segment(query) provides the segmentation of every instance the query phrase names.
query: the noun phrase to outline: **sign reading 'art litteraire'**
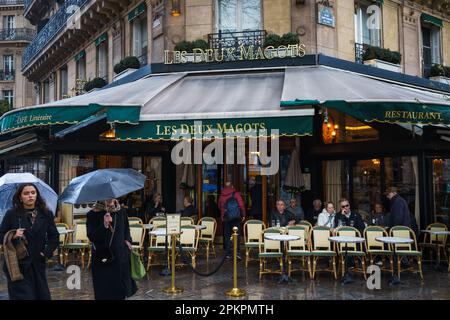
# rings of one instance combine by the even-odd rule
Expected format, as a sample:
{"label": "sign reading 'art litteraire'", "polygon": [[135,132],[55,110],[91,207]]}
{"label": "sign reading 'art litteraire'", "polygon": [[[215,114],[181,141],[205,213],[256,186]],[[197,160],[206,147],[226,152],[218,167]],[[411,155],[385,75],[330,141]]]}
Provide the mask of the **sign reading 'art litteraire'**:
{"label": "sign reading 'art litteraire'", "polygon": [[277,58],[287,58],[304,57],[306,53],[306,46],[302,44],[275,47],[271,46],[264,48],[257,46],[245,46],[216,49],[208,49],[204,50],[196,47],[191,54],[186,51],[175,51],[165,50],[165,56],[164,63],[167,64],[199,63],[233,61],[252,60],[261,60]]}

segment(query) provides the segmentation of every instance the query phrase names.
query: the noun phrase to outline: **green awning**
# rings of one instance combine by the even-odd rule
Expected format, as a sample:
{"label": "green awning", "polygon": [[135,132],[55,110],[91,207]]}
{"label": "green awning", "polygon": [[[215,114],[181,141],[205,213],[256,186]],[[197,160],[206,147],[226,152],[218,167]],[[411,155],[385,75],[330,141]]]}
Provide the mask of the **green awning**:
{"label": "green awning", "polygon": [[372,1],[380,5],[384,4],[384,0],[374,0]]}
{"label": "green awning", "polygon": [[361,121],[370,122],[392,123],[415,124],[450,124],[450,106],[431,104],[414,103],[406,102],[359,102],[355,103],[343,101],[326,101],[322,106],[332,108],[349,115]]}
{"label": "green awning", "polygon": [[86,56],[86,54],[85,50],[83,50],[76,55],[75,56],[75,61],[79,61],[81,59]]}
{"label": "green awning", "polygon": [[103,42],[105,42],[107,39],[107,34],[106,32],[104,33],[97,38],[95,42],[95,45],[98,46]]}
{"label": "green awning", "polygon": [[140,15],[146,11],[146,4],[147,3],[143,2],[140,4],[128,14],[128,19],[130,22]]}
{"label": "green awning", "polygon": [[443,26],[443,21],[440,19],[436,17],[429,15],[425,13],[422,13],[421,15],[421,19],[422,21],[430,23],[438,27],[442,28]]}
{"label": "green awning", "polygon": [[177,131],[182,135],[189,135],[189,137],[183,136],[177,139],[187,138],[198,139],[195,135],[200,134],[202,139],[208,138],[208,134],[211,134],[213,129],[217,129],[225,138],[227,133],[233,134],[237,136],[253,136],[260,133],[260,130],[267,129],[267,135],[273,134],[272,129],[279,129],[279,136],[312,136],[313,132],[313,116],[294,116],[290,117],[240,118],[222,119],[208,119],[196,120],[192,119],[180,120],[148,121],[141,122],[139,125],[133,126],[117,124],[115,128],[116,139],[124,141],[169,140],[178,140],[172,138],[172,134]]}
{"label": "green awning", "polygon": [[106,110],[107,117],[107,121],[111,123],[116,123],[137,124],[139,121],[139,106],[103,106],[96,104],[91,104],[88,106],[66,106],[38,107],[18,109],[4,114],[0,119],[0,134],[28,127],[49,125],[70,124],[75,124],[93,115],[98,114],[101,110]]}

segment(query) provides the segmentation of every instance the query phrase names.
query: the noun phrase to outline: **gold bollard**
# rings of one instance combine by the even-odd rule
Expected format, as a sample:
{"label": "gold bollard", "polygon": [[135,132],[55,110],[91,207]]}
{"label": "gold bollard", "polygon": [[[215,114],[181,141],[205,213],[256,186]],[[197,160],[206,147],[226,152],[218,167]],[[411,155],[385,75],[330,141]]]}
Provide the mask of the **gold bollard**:
{"label": "gold bollard", "polygon": [[180,293],[184,291],[184,289],[180,287],[175,287],[175,261],[176,241],[176,236],[178,235],[173,234],[172,237],[172,253],[171,258],[172,256],[171,271],[171,286],[167,288],[163,289],[163,291],[169,294],[175,294]]}
{"label": "gold bollard", "polygon": [[232,237],[233,241],[233,258],[234,266],[233,270],[234,284],[232,289],[224,293],[228,296],[233,297],[241,297],[246,295],[245,291],[238,288],[237,287],[237,242],[238,236],[237,232],[239,228],[235,227],[233,229],[233,233]]}

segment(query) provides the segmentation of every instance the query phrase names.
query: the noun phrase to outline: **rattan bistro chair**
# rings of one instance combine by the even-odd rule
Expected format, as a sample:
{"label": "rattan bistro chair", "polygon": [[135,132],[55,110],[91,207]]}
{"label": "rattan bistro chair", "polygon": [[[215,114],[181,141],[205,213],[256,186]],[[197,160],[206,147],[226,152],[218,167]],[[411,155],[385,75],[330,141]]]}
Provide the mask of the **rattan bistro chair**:
{"label": "rattan bistro chair", "polygon": [[199,248],[204,245],[206,248],[206,253],[207,261],[209,258],[210,250],[210,246],[211,247],[213,255],[216,256],[215,250],[215,246],[214,244],[217,227],[217,220],[211,217],[204,217],[199,221],[199,225],[206,226],[206,229],[200,230],[199,241]]}
{"label": "rattan bistro chair", "polygon": [[181,223],[180,221],[181,226],[187,226],[194,225],[194,220],[190,217],[181,217]]}
{"label": "rattan bistro chair", "polygon": [[[164,265],[164,260],[157,263],[153,263],[158,255],[163,259],[167,260],[166,249],[166,237],[162,236],[150,235],[149,246],[147,249],[148,255],[147,268],[147,272],[151,266]],[[167,239],[167,249],[169,253],[171,249],[171,238],[170,235]],[[160,225],[154,230],[166,230],[166,224]]]}
{"label": "rattan bistro chair", "polygon": [[[65,261],[64,260],[63,250],[68,241],[69,237],[69,234],[67,233],[61,234],[60,232],[59,239],[59,257],[61,262]],[[58,231],[58,232],[62,231],[69,230],[69,226],[67,224],[63,223],[57,223],[55,224]]]}
{"label": "rattan bistro chair", "polygon": [[80,220],[75,223],[74,230],[74,236],[73,242],[65,244],[63,248],[64,254],[64,265],[67,266],[68,258],[70,252],[80,255],[81,265],[83,269],[85,264],[84,259],[87,252],[88,254],[88,261],[87,268],[89,268],[91,260],[91,245],[89,240],[87,234],[86,220]]}
{"label": "rattan bistro chair", "polygon": [[260,237],[261,233],[266,227],[265,223],[260,220],[253,220],[253,219],[245,222],[243,230],[244,235],[245,247],[245,266],[247,269],[249,261],[257,260],[259,259],[251,259],[250,254],[252,249],[258,250],[260,241]]}
{"label": "rattan bistro chair", "polygon": [[[409,259],[411,264],[412,260],[416,260],[418,265],[417,271],[419,272],[421,279],[423,279],[422,266],[422,253],[423,252],[419,251],[415,234],[410,228],[403,226],[395,226],[390,229],[390,235],[394,237],[408,238],[413,240],[413,243],[409,244],[394,244],[395,248],[395,252],[398,257],[397,262],[398,277],[400,277],[401,269],[401,258],[405,257]],[[412,271],[412,268],[408,269]]]}
{"label": "rattan bistro chair", "polygon": [[153,230],[155,230],[159,227],[164,225],[165,226],[167,222],[165,217],[153,217],[149,222],[149,224],[153,225]]}
{"label": "rattan bistro chair", "polygon": [[[352,258],[357,262],[358,260],[361,264],[361,268],[355,268],[354,271],[358,272],[363,274],[365,279],[367,278],[366,273],[366,254],[364,251],[364,247],[363,243],[338,243],[337,246],[341,264],[341,272],[343,277],[345,274],[345,264],[346,246],[347,248],[347,257]],[[335,230],[335,235],[340,236],[361,237],[360,231],[355,228],[347,226],[339,227]]]}
{"label": "rattan bistro chair", "polygon": [[[188,254],[191,258],[192,263],[192,267],[196,268],[196,259],[198,246],[199,234],[198,230],[196,229],[194,225],[186,225],[181,227],[181,232],[179,240],[183,253]],[[178,245],[176,250],[179,251]],[[184,265],[183,263],[180,265]]]}
{"label": "rattan bistro chair", "polygon": [[129,226],[130,230],[131,240],[132,238],[132,250],[136,251],[139,255],[142,261],[143,259],[144,251],[144,247],[145,229],[142,223],[134,223]]}
{"label": "rattan bistro chair", "polygon": [[141,220],[139,217],[128,217],[129,226],[130,225],[139,223],[137,224],[143,224],[142,218]]}
{"label": "rattan bistro chair", "polygon": [[[259,278],[261,279],[263,274],[268,274],[273,273],[282,275],[283,270],[283,255],[279,241],[269,240],[263,236],[268,233],[281,234],[282,230],[279,228],[267,228],[260,233],[259,250],[259,257],[260,265]],[[280,268],[278,271],[267,268],[267,259],[274,259],[278,261]]]}
{"label": "rattan bistro chair", "polygon": [[[301,237],[296,241],[289,241],[287,244],[287,249],[286,253],[288,262],[288,274],[290,277],[292,272],[301,271],[308,271],[310,277],[312,280],[311,257],[311,246],[309,227],[304,225],[298,225],[294,226],[288,227],[288,234]],[[301,262],[301,267],[296,269],[292,267],[295,261]],[[307,262],[307,269],[305,269],[305,262]]]}
{"label": "rattan bistro chair", "polygon": [[310,232],[312,230],[313,226],[309,221],[305,220],[302,220],[296,224],[299,225],[307,226],[309,229],[308,231]]}
{"label": "rattan bistro chair", "polygon": [[[377,226],[368,226],[364,231],[364,235],[366,247],[366,252],[368,257],[370,261],[370,265],[373,265],[375,258],[381,258],[382,264],[381,270],[390,272],[392,276],[394,274],[393,253],[389,245],[375,240],[376,238],[383,237],[387,237],[388,235],[387,231],[383,227]],[[384,268],[386,257],[389,261],[389,269]]]}
{"label": "rattan bistro chair", "polygon": [[[441,256],[441,250],[447,260],[446,244],[447,246],[447,235],[436,235],[425,233],[424,241],[418,245],[422,248],[422,252],[424,252],[424,249],[429,249],[430,253],[430,262],[432,259],[431,255],[433,251],[437,251],[436,253],[439,261]],[[442,223],[433,223],[427,226],[426,230],[441,231],[446,231],[448,230],[446,225]]]}
{"label": "rattan bistro chair", "polygon": [[[330,241],[329,238],[333,235],[330,229],[326,227],[321,226],[317,226],[312,228],[311,235],[312,249],[311,253],[313,258],[313,265],[312,276],[314,279],[316,271],[323,271],[330,272],[334,274],[335,279],[337,279],[336,262],[336,256],[335,243]],[[317,263],[320,258],[327,258],[330,264],[330,268],[322,270],[317,270]]]}

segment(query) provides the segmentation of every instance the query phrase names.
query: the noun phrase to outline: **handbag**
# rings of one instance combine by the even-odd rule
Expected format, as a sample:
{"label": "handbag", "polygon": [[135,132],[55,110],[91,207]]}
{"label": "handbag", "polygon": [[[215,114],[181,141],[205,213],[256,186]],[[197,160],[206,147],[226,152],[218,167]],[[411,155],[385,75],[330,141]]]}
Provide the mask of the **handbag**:
{"label": "handbag", "polygon": [[131,251],[131,276],[134,281],[141,280],[146,274],[146,271],[138,253],[134,251]]}

